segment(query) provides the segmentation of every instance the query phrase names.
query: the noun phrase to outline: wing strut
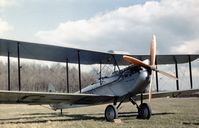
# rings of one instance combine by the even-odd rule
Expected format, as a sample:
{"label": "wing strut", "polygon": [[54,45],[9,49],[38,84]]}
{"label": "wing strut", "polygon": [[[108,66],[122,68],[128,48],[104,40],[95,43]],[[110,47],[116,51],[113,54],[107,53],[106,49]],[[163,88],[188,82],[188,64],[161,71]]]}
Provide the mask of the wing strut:
{"label": "wing strut", "polygon": [[120,73],[121,71],[117,62],[114,55],[112,55],[113,58],[115,63],[113,64],[116,65]]}
{"label": "wing strut", "polygon": [[100,60],[100,85],[102,85],[102,62]]}
{"label": "wing strut", "polygon": [[[175,67],[176,77],[178,78],[178,65],[176,57],[174,55]],[[179,90],[179,81],[177,78],[176,83],[176,89]]]}
{"label": "wing strut", "polygon": [[[155,79],[156,77],[156,91],[159,92],[159,87],[158,76],[158,72],[155,72],[155,77],[156,75]],[[155,61],[156,69],[158,69],[157,64],[157,58]]]}
{"label": "wing strut", "polygon": [[17,45],[17,49],[18,59],[18,84],[19,88],[18,88],[20,92],[21,90],[21,70],[20,57],[20,43],[18,41]]}
{"label": "wing strut", "polygon": [[191,56],[190,55],[188,56],[189,62],[189,67],[190,79],[190,84],[192,90],[193,87],[192,74],[192,69],[191,60]]}
{"label": "wing strut", "polygon": [[80,57],[80,53],[79,55],[80,51],[78,50],[77,54],[78,52],[78,64],[79,78],[79,91],[81,94],[81,68]]}
{"label": "wing strut", "polygon": [[67,86],[67,93],[69,93],[69,69],[68,62],[68,58],[66,56],[66,74]]}
{"label": "wing strut", "polygon": [[10,53],[8,49],[8,56],[7,60],[8,66],[8,89],[10,92],[11,87],[10,89]]}

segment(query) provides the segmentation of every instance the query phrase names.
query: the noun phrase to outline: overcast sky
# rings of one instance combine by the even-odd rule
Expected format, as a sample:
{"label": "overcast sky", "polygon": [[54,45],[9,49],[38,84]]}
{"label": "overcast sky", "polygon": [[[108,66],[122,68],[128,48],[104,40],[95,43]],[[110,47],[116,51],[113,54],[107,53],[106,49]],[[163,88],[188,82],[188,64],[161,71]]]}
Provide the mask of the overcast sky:
{"label": "overcast sky", "polygon": [[158,51],[159,54],[178,53],[199,53],[199,1],[195,0],[166,0],[156,1],[134,0],[54,0],[0,0],[0,38],[5,38],[26,41],[52,44],[57,45],[102,51],[117,50],[127,51],[133,54],[148,54],[149,44],[152,34],[157,35]]}

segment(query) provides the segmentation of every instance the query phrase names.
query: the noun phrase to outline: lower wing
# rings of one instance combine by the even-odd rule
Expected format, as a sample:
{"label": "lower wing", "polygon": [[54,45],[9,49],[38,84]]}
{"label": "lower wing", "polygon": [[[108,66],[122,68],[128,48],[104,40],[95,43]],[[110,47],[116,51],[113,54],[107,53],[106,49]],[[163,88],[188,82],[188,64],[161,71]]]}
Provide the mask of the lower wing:
{"label": "lower wing", "polygon": [[[16,91],[4,91],[0,90],[0,103],[5,104],[54,104],[65,103],[71,105],[95,105],[99,104],[112,103],[114,100],[114,96],[102,96],[90,94],[67,93],[63,93],[43,92],[36,92]],[[153,99],[154,98],[168,97],[180,97],[194,95],[199,95],[199,89],[194,89],[190,90],[173,91],[169,92],[156,92],[152,94]],[[148,93],[144,93],[143,95],[143,99],[148,99]],[[140,94],[137,95],[133,97],[136,100],[140,100]]]}
{"label": "lower wing", "polygon": [[[170,97],[186,97],[195,96],[199,96],[199,89],[191,89],[189,90],[180,90],[176,91],[164,92],[156,92],[152,93],[152,97],[155,98]],[[140,100],[141,95],[139,94],[135,96],[134,99],[136,100]],[[148,93],[144,93],[143,95],[143,99],[148,99]]]}
{"label": "lower wing", "polygon": [[83,104],[87,105],[107,103],[114,100],[112,99],[115,97],[111,96],[101,96],[89,94],[85,94],[69,93],[62,93],[44,92],[36,92],[18,91],[4,91],[0,90],[0,103],[7,104],[46,104],[57,104],[62,103],[71,104],[79,104],[79,105]]}

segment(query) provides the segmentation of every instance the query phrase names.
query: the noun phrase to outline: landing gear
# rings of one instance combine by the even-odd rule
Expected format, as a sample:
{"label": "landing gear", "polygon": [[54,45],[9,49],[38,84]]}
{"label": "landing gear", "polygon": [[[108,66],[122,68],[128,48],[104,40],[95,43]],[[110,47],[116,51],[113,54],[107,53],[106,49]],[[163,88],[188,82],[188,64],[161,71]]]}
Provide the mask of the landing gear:
{"label": "landing gear", "polygon": [[129,100],[134,106],[135,104],[138,110],[138,114],[137,118],[140,119],[150,119],[150,118],[152,114],[150,106],[146,103],[143,103],[143,97],[141,93],[141,103],[139,106],[132,97],[125,96],[116,107],[117,102],[117,98],[114,99],[113,105],[108,105],[105,110],[105,119],[110,122],[114,121],[113,120],[118,118],[118,110],[121,104],[128,98],[129,98]]}
{"label": "landing gear", "polygon": [[107,121],[113,121],[113,120],[118,118],[118,112],[117,108],[113,105],[108,105],[105,110],[105,117]]}
{"label": "landing gear", "polygon": [[140,119],[150,119],[152,113],[151,110],[150,106],[146,103],[144,103],[140,104],[140,106],[138,108],[138,114],[137,118]]}
{"label": "landing gear", "polygon": [[130,101],[134,106],[135,104],[138,110],[138,114],[137,118],[140,119],[150,119],[150,118],[152,114],[151,108],[150,107],[147,103],[143,103],[143,97],[141,93],[141,103],[138,107],[138,104],[131,98],[129,98]]}

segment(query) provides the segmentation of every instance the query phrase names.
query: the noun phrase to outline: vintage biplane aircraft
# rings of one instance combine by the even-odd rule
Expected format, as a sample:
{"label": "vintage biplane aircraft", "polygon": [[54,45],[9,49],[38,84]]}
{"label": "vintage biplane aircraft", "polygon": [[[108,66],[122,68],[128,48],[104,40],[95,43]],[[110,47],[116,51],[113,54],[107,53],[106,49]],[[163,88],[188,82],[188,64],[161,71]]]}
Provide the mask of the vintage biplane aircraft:
{"label": "vintage biplane aircraft", "polygon": [[[0,40],[0,56],[8,56],[8,71],[10,66],[9,57],[18,57],[18,65],[19,91],[10,91],[10,76],[8,72],[8,90],[0,90],[0,103],[7,104],[50,104],[53,110],[59,109],[63,109],[68,107],[72,107],[86,105],[93,105],[109,103],[114,103],[107,106],[105,110],[105,119],[108,121],[112,121],[118,117],[118,109],[123,102],[130,102],[137,107],[138,111],[138,118],[145,119],[149,119],[152,113],[149,104],[143,103],[143,99],[149,98],[150,102],[152,97],[155,98],[161,97],[172,96],[188,95],[199,91],[199,89],[181,90],[174,91],[170,92],[156,92],[152,93],[152,77],[154,71],[162,74],[172,79],[177,80],[177,77],[163,71],[161,71],[156,68],[156,64],[166,64],[185,63],[191,62],[199,57],[199,55],[156,55],[156,38],[157,37],[153,36],[151,41],[150,50],[150,55],[126,55],[120,54],[99,52],[93,51],[62,47],[31,43],[1,39]],[[51,92],[35,92],[21,91],[20,58],[23,58],[49,61],[62,62],[66,63],[66,69],[68,67],[68,63],[73,63],[78,64],[79,74],[79,91],[75,93],[56,93],[52,86],[49,88]],[[118,67],[118,70],[113,72],[111,76],[107,77],[100,77],[98,81],[94,84],[90,85],[85,88],[81,89],[81,64],[87,65],[98,64],[112,64]],[[120,69],[120,65],[128,65],[125,69]],[[145,89],[149,86],[149,93],[144,93]],[[141,104],[139,106],[135,100],[141,100]],[[67,82],[67,90],[69,86]],[[68,75],[68,68],[67,72]]]}

